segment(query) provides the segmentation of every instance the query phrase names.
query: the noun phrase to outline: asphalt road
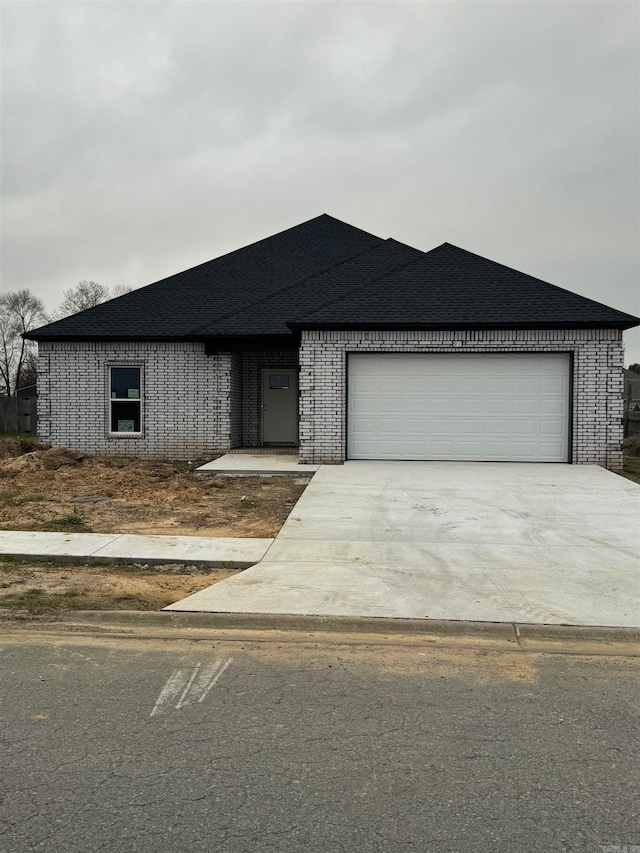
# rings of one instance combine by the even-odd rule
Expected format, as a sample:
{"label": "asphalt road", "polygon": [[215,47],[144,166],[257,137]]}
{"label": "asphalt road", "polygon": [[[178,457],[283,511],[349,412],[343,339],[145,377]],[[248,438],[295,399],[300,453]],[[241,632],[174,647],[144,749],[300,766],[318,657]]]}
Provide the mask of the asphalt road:
{"label": "asphalt road", "polygon": [[639,659],[565,654],[535,654],[395,639],[391,644],[273,642],[258,634],[246,640],[186,641],[95,639],[70,635],[49,638],[24,633],[6,636],[0,648],[1,744],[0,850],[5,853],[41,850],[50,853],[146,852],[298,853],[420,851],[547,853],[553,851],[634,852],[640,841],[637,723]]}

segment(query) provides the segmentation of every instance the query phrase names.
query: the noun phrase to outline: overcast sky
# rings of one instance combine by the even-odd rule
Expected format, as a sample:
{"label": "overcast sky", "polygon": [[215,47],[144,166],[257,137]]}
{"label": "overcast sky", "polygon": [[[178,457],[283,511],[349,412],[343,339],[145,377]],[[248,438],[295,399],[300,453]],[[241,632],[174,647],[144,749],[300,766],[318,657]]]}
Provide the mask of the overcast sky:
{"label": "overcast sky", "polygon": [[[447,241],[625,311],[639,315],[639,158],[640,4],[633,2],[322,2],[1,2],[2,54],[2,289],[31,288],[52,309],[80,279],[139,287],[326,212],[385,238],[390,236],[425,250]],[[640,333],[626,332],[627,361],[640,361]]]}

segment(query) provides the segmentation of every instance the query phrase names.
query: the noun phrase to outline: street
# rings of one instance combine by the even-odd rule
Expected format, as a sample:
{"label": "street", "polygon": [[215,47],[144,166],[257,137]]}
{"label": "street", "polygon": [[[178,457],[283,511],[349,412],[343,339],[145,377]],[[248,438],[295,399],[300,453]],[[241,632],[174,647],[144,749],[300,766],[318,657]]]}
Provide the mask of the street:
{"label": "street", "polygon": [[7,631],[0,646],[1,719],[0,848],[1,852],[94,853],[98,851],[268,853],[335,851],[449,853],[633,851],[640,844],[638,784],[638,657],[575,654],[575,649],[543,654],[486,642],[429,641],[422,638],[328,637],[224,632],[205,640],[48,634],[26,630]]}

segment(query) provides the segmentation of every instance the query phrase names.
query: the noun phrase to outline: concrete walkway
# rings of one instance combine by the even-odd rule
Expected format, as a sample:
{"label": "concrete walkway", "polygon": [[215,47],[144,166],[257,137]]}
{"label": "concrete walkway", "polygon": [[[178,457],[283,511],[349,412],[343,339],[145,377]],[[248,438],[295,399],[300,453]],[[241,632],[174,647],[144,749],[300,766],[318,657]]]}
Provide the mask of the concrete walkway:
{"label": "concrete walkway", "polygon": [[9,555],[21,558],[35,558],[59,561],[82,559],[95,562],[134,562],[150,564],[178,563],[188,565],[198,565],[216,568],[247,568],[261,560],[274,540],[269,538],[260,539],[242,538],[218,538],[179,536],[152,536],[121,534],[63,533],[12,531],[0,531],[0,555]]}
{"label": "concrete walkway", "polygon": [[197,468],[195,473],[203,475],[212,474],[232,476],[298,475],[310,477],[319,469],[319,465],[300,464],[298,454],[268,454],[256,452],[258,453],[228,453]]}
{"label": "concrete walkway", "polygon": [[347,462],[344,466],[323,466],[315,475],[260,565],[171,605],[168,610],[413,618],[628,627],[640,626],[640,486],[599,467],[540,464]]}

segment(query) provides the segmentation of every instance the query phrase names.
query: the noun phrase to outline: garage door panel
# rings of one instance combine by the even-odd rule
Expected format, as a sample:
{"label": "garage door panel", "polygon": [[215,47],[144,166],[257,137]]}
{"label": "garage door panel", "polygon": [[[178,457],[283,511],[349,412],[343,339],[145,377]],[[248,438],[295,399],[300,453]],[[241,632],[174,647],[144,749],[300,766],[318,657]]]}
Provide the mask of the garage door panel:
{"label": "garage door panel", "polygon": [[513,383],[511,379],[507,377],[494,377],[496,378],[487,377],[485,381],[485,391],[489,394],[498,394],[511,395],[513,392]]}
{"label": "garage door panel", "polygon": [[[439,458],[451,458],[456,451],[456,442],[450,439],[445,440],[433,440],[433,452],[438,455]],[[416,446],[415,451],[418,452],[423,446],[422,442],[419,447]],[[415,456],[411,458],[416,459],[421,457]]]}
{"label": "garage door panel", "polygon": [[435,459],[541,461],[566,461],[568,453],[569,357],[563,354],[513,354],[381,355],[357,354],[349,357],[348,456],[355,459]]}
{"label": "garage door panel", "polygon": [[542,393],[551,395],[556,394],[562,394],[566,391],[565,382],[563,379],[543,378],[541,382]]}
{"label": "garage door panel", "polygon": [[513,406],[513,402],[511,398],[495,399],[486,399],[485,409],[487,414],[505,414],[510,412]]}
{"label": "garage door panel", "polygon": [[482,446],[480,441],[470,441],[462,439],[457,442],[461,456],[467,458],[471,456],[476,456],[482,452]]}
{"label": "garage door panel", "polygon": [[538,432],[538,425],[537,421],[529,419],[524,420],[518,419],[513,419],[512,424],[512,430],[513,434],[518,436],[523,435],[536,435]]}
{"label": "garage door panel", "polygon": [[510,425],[509,421],[505,419],[501,420],[491,419],[487,419],[485,423],[485,431],[487,436],[508,435],[510,431]]}
{"label": "garage door panel", "polygon": [[540,400],[536,398],[525,398],[523,399],[516,399],[512,400],[513,412],[516,415],[537,415],[541,409]]}
{"label": "garage door panel", "polygon": [[[463,396],[458,399],[458,412],[463,415],[469,414],[476,415],[482,415],[487,409],[488,402],[486,399],[479,397],[465,397]],[[477,384],[474,390],[477,391]]]}
{"label": "garage door panel", "polygon": [[357,415],[374,414],[376,409],[376,398],[372,395],[366,395],[362,394],[355,397],[352,402],[352,412]]}
{"label": "garage door panel", "polygon": [[564,422],[561,420],[552,421],[546,420],[540,421],[540,436],[562,436],[564,429]]}
{"label": "garage door panel", "polygon": [[[451,435],[455,434],[457,427],[457,421],[453,419],[446,419],[434,418],[430,420],[432,433],[435,435],[445,434],[446,435]],[[424,435],[424,430],[422,430],[421,435]]]}
{"label": "garage door panel", "polygon": [[565,416],[567,411],[567,401],[561,398],[549,398],[540,400],[540,411],[542,415],[556,414]]}
{"label": "garage door panel", "polygon": [[473,395],[478,393],[478,378],[459,377],[457,381],[458,389],[459,393],[463,395]]}
{"label": "garage door panel", "polygon": [[476,435],[484,433],[484,420],[470,419],[465,418],[460,420],[458,426],[458,434],[461,436]]}
{"label": "garage door panel", "polygon": [[539,396],[541,385],[541,378],[524,377],[514,382],[512,389],[513,396],[517,398],[522,397]]}

